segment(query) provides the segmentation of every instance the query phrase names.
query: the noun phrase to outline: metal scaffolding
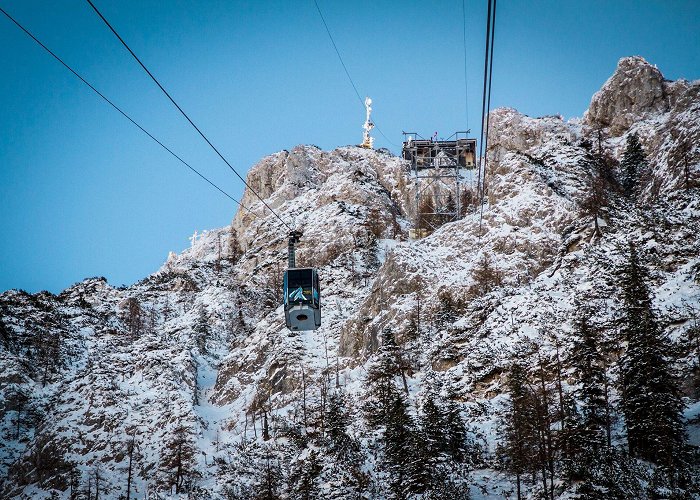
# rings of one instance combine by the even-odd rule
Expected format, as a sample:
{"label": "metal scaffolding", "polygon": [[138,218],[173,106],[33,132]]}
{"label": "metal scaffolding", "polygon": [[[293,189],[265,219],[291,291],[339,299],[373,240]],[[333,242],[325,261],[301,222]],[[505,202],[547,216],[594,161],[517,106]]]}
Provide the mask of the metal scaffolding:
{"label": "metal scaffolding", "polygon": [[[476,139],[468,138],[469,131],[459,131],[445,140],[436,138],[426,139],[413,132],[403,132],[404,137],[402,157],[410,163],[410,170],[415,182],[415,215],[414,228],[410,237],[417,238],[423,237],[444,223],[459,219],[462,215],[462,197],[463,185],[462,169],[476,169]],[[447,193],[447,200],[432,199],[433,211],[426,211],[422,202],[425,196],[434,196],[426,191],[432,187],[432,192]],[[455,196],[450,204],[449,199],[453,192]]]}

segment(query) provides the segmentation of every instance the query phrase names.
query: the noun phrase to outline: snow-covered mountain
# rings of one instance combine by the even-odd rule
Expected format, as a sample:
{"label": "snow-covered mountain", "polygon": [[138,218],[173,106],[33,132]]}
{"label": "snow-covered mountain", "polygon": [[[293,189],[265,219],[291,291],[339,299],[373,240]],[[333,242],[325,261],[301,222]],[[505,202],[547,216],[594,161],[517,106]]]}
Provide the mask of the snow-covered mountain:
{"label": "snow-covered mountain", "polygon": [[[406,238],[415,214],[415,185],[406,162],[386,152],[346,147],[327,152],[308,145],[268,156],[250,170],[247,181],[283,219],[303,231],[297,263],[318,267],[323,289],[323,325],[318,331],[291,333],[285,327],[281,299],[281,276],[286,264],[287,228],[247,189],[230,227],[206,231],[183,254],[171,254],[160,270],[132,286],[116,289],[101,278],[88,278],[58,295],[9,291],[0,296],[0,496],[12,498],[388,498],[395,493],[383,443],[385,428],[368,423],[373,372],[392,348],[400,366],[394,374],[397,388],[406,389],[410,416],[425,415],[428,396],[435,392],[446,407],[457,408],[468,429],[469,460],[450,470],[442,496],[456,498],[468,490],[473,498],[515,498],[515,481],[503,459],[504,416],[508,409],[507,372],[515,359],[547,371],[541,382],[570,395],[577,385],[570,361],[574,315],[583,302],[604,333],[613,407],[618,400],[618,360],[626,349],[618,334],[623,304],[618,275],[632,242],[650,273],[655,309],[671,341],[683,394],[690,444],[700,445],[700,89],[700,82],[670,81],[641,57],[622,58],[615,73],[594,96],[585,117],[567,122],[556,116],[532,118],[506,108],[492,111],[483,211],[470,206],[463,217],[416,241]],[[612,180],[621,173],[617,165],[632,134],[638,136],[650,164],[635,202],[610,187],[604,202],[591,209],[595,157],[604,163]],[[334,451],[333,430],[338,428],[336,406],[343,401],[352,458]],[[624,450],[626,441],[623,415],[616,409],[611,442]],[[577,485],[555,472],[551,494],[570,496]],[[522,496],[543,494],[533,476],[525,482]]]}

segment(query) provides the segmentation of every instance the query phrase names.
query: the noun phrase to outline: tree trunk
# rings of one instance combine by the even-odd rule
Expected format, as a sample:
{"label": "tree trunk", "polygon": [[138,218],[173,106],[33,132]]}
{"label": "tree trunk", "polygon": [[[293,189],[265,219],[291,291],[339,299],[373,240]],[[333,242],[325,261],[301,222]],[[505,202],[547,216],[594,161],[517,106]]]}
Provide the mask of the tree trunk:
{"label": "tree trunk", "polygon": [[126,500],[130,500],[131,487],[132,475],[132,468],[133,452],[135,444],[135,431],[132,435],[132,439],[128,449],[129,457],[128,472],[127,483],[127,487]]}
{"label": "tree trunk", "polygon": [[269,432],[267,413],[267,410],[263,410],[263,439],[264,441],[268,441],[270,439]]}
{"label": "tree trunk", "polygon": [[175,480],[176,494],[180,494],[180,488],[182,477],[182,443],[178,443],[178,446],[176,458],[176,475]]}
{"label": "tree trunk", "polygon": [[[544,372],[543,362],[541,358],[539,358],[539,375],[542,394],[542,422],[541,427],[544,449],[544,461],[543,466],[548,468],[550,475],[550,484],[551,486],[549,498],[554,499],[553,492],[554,469],[553,450],[552,437],[550,425],[548,400],[547,396]],[[545,488],[545,495],[546,493],[546,486]]]}
{"label": "tree trunk", "polygon": [[17,440],[19,439],[20,431],[21,417],[21,413],[23,405],[19,405],[17,409],[17,419],[16,434],[15,439]]}
{"label": "tree trunk", "polygon": [[303,421],[305,432],[308,430],[307,414],[306,397],[306,392],[305,371],[302,365],[302,384],[303,388],[302,399],[302,403]]}

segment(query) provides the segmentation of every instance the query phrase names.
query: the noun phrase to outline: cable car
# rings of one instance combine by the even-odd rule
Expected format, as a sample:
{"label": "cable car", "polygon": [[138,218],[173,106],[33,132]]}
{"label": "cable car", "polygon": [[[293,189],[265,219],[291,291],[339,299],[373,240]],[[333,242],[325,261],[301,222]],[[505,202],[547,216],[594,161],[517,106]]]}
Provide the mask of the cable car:
{"label": "cable car", "polygon": [[288,249],[288,268],[284,274],[283,289],[285,320],[287,328],[293,331],[315,330],[321,326],[321,313],[320,290],[318,274],[316,268],[296,268],[295,261],[295,245],[302,235],[300,231],[292,231],[289,236]]}
{"label": "cable car", "polygon": [[291,331],[316,330],[321,324],[321,315],[320,292],[318,274],[315,268],[295,268],[286,270],[284,277],[284,306],[286,325]]}

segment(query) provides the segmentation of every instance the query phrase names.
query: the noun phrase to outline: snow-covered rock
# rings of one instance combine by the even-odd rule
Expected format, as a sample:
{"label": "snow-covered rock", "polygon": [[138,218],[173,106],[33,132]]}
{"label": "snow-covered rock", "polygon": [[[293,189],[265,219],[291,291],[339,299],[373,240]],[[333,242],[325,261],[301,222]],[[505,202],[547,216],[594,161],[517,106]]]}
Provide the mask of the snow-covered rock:
{"label": "snow-covered rock", "polygon": [[636,121],[645,115],[665,113],[669,110],[670,104],[664,78],[660,71],[640,56],[621,59],[614,74],[593,97],[585,117],[588,124],[606,127],[610,127],[614,134],[618,135],[629,128]]}
{"label": "snow-covered rock", "polygon": [[[698,82],[667,82],[656,68],[637,57],[621,59],[618,69],[595,96],[584,119],[566,122],[559,116],[532,118],[507,107],[493,111],[485,179],[487,204],[418,241],[407,240],[407,230],[415,214],[415,185],[405,161],[386,153],[352,147],[323,151],[314,146],[301,146],[266,157],[248,171],[247,182],[265,202],[247,188],[230,226],[203,232],[180,255],[170,255],[158,271],[130,287],[114,288],[101,278],[86,279],[56,296],[9,291],[0,295],[0,469],[3,495],[24,498],[69,497],[71,488],[99,488],[104,497],[125,496],[130,462],[133,466],[131,494],[177,497],[171,480],[173,449],[191,450],[186,479],[202,498],[245,498],[273,462],[288,483],[317,445],[296,446],[313,432],[332,386],[342,387],[350,400],[352,433],[361,443],[364,498],[383,498],[388,486],[378,465],[375,435],[368,430],[360,410],[366,394],[366,375],[385,327],[393,331],[407,366],[405,383],[414,408],[423,397],[428,380],[449,384],[486,456],[492,456],[500,439],[499,420],[505,400],[504,372],[513,359],[536,345],[542,357],[561,355],[566,366],[573,310],[580,299],[597,305],[595,321],[613,326],[619,317],[620,299],[614,277],[628,242],[635,241],[652,271],[655,303],[678,350],[678,367],[685,379],[689,420],[698,416],[693,347],[685,341],[700,303],[700,195],[697,187],[686,186],[686,173],[696,182],[699,174],[700,88]],[[641,198],[644,209],[614,195],[596,222],[581,207],[590,190],[588,160],[595,151],[619,160],[628,134],[637,132],[648,154],[653,180]],[[280,303],[281,274],[286,264],[287,225],[303,231],[297,262],[318,267],[322,283],[323,325],[317,332],[287,332]],[[512,478],[493,470],[487,458],[473,477],[475,498],[502,497],[512,488]],[[352,498],[343,488],[352,471],[330,462],[321,467],[325,497]],[[608,353],[613,363],[624,347],[618,345]],[[446,301],[452,303],[453,315],[441,314]]]}

